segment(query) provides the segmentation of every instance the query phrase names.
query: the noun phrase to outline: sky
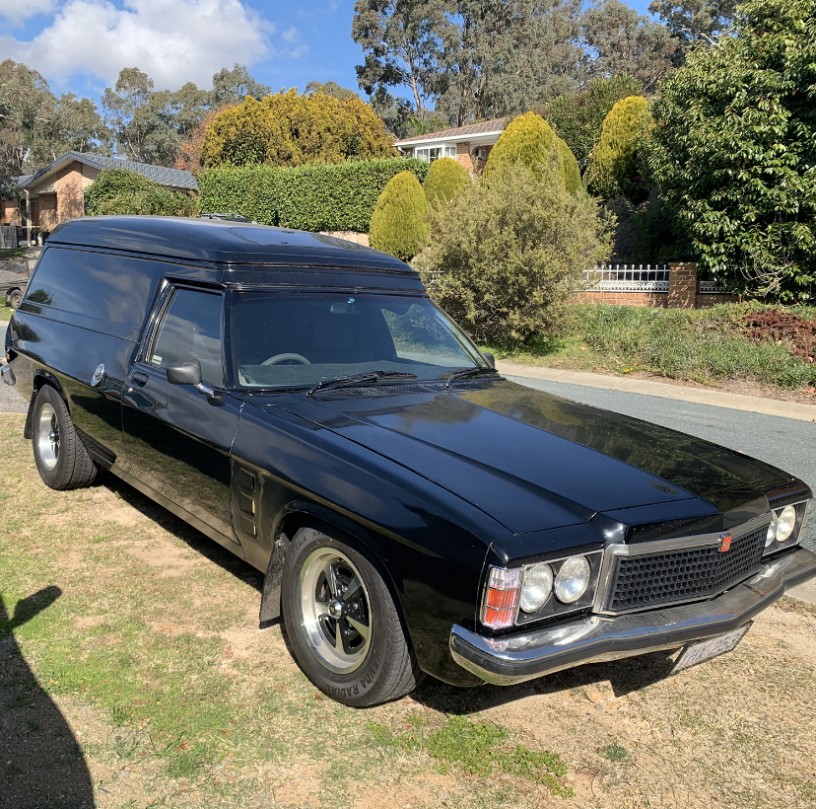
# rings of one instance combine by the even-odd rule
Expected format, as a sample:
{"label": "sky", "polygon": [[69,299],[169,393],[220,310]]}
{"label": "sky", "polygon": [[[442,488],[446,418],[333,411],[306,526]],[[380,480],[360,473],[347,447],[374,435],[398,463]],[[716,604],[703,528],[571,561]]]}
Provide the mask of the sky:
{"label": "sky", "polygon": [[138,67],[154,80],[156,89],[177,89],[188,80],[205,89],[211,86],[212,75],[221,68],[244,63],[255,79],[272,87],[273,91],[294,87],[303,90],[310,81],[333,82],[358,91],[355,66],[362,62],[362,51],[350,38],[354,0],[294,0],[290,2],[251,0],[0,0],[0,60],[10,58],[40,71],[56,94],[70,91],[97,99],[105,87],[113,86],[122,67]]}
{"label": "sky", "polygon": [[[0,61],[9,58],[39,70],[55,93],[71,92],[98,100],[106,87],[113,86],[122,67],[138,67],[154,80],[156,89],[176,89],[190,80],[203,89],[210,87],[212,75],[223,67],[245,64],[253,77],[276,91],[293,87],[302,91],[310,81],[336,83],[359,92],[354,65],[362,63],[363,53],[351,37],[354,0],[132,0],[0,0]],[[650,0],[630,0],[630,4],[644,14]]]}

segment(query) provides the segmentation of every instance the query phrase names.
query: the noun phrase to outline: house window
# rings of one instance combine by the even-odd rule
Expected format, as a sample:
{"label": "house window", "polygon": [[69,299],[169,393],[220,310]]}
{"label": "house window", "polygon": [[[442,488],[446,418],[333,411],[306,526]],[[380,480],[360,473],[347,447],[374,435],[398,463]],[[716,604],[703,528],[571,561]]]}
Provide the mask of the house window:
{"label": "house window", "polygon": [[449,157],[456,159],[456,145],[437,145],[431,146],[416,147],[414,151],[414,157],[428,162],[432,162],[443,157]]}

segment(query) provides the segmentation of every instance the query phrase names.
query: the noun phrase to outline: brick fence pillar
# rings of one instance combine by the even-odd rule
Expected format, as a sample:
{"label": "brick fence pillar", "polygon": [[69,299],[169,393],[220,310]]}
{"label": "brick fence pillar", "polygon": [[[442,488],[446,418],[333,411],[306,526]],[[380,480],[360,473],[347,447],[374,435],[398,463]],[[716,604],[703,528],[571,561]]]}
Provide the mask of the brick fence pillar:
{"label": "brick fence pillar", "polygon": [[669,265],[668,298],[668,308],[696,308],[697,290],[697,273],[698,267],[696,263],[674,263]]}

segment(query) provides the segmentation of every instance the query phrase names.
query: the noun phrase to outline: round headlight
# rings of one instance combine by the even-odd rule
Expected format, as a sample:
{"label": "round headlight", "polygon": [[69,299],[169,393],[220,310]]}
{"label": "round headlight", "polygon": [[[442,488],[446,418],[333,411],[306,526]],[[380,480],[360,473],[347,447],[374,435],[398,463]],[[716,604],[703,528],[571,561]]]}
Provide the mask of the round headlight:
{"label": "round headlight", "polygon": [[527,613],[535,613],[544,605],[551,595],[553,584],[553,572],[549,564],[540,563],[529,566],[525,570],[519,605],[522,610]]}
{"label": "round headlight", "polygon": [[796,509],[790,504],[776,514],[776,541],[783,542],[790,538],[794,530],[796,522]]}
{"label": "round headlight", "polygon": [[577,556],[567,559],[561,566],[555,580],[555,595],[562,603],[569,604],[579,600],[585,593],[589,584],[590,576],[590,565],[585,556]]}
{"label": "round headlight", "polygon": [[776,514],[772,512],[772,519],[768,527],[766,536],[765,547],[767,548],[776,540],[778,522]]}

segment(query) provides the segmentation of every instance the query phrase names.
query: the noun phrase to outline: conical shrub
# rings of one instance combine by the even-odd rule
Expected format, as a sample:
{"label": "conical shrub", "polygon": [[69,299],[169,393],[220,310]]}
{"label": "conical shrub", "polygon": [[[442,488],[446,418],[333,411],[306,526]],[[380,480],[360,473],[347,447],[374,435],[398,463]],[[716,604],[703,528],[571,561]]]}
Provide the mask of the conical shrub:
{"label": "conical shrub", "polygon": [[429,207],[425,192],[414,174],[408,171],[403,171],[394,176],[386,185],[378,198],[372,217],[369,236],[371,246],[405,260],[410,260],[420,251],[428,239],[429,231],[428,217]]}
{"label": "conical shrub", "polygon": [[654,123],[647,99],[642,96],[631,96],[616,102],[604,120],[600,137],[591,154],[585,177],[589,191],[605,199],[623,195],[636,203],[642,201],[647,192],[641,168],[641,151],[650,138]]}
{"label": "conical shrub", "polygon": [[577,159],[568,145],[562,138],[556,136],[556,145],[561,161],[562,174],[566,190],[572,194],[576,194],[583,189],[583,186],[580,169]]}
{"label": "conical shrub", "polygon": [[433,209],[449,202],[464,188],[470,183],[470,177],[466,169],[454,159],[449,157],[445,157],[432,162],[429,171],[424,183],[424,189],[428,203]]}
{"label": "conical shrub", "polygon": [[528,112],[513,119],[508,125],[489,154],[483,175],[484,181],[489,183],[491,178],[505,169],[521,165],[530,170],[536,178],[540,179],[553,174],[563,178],[562,160],[557,145],[557,137],[547,122],[539,114]]}

